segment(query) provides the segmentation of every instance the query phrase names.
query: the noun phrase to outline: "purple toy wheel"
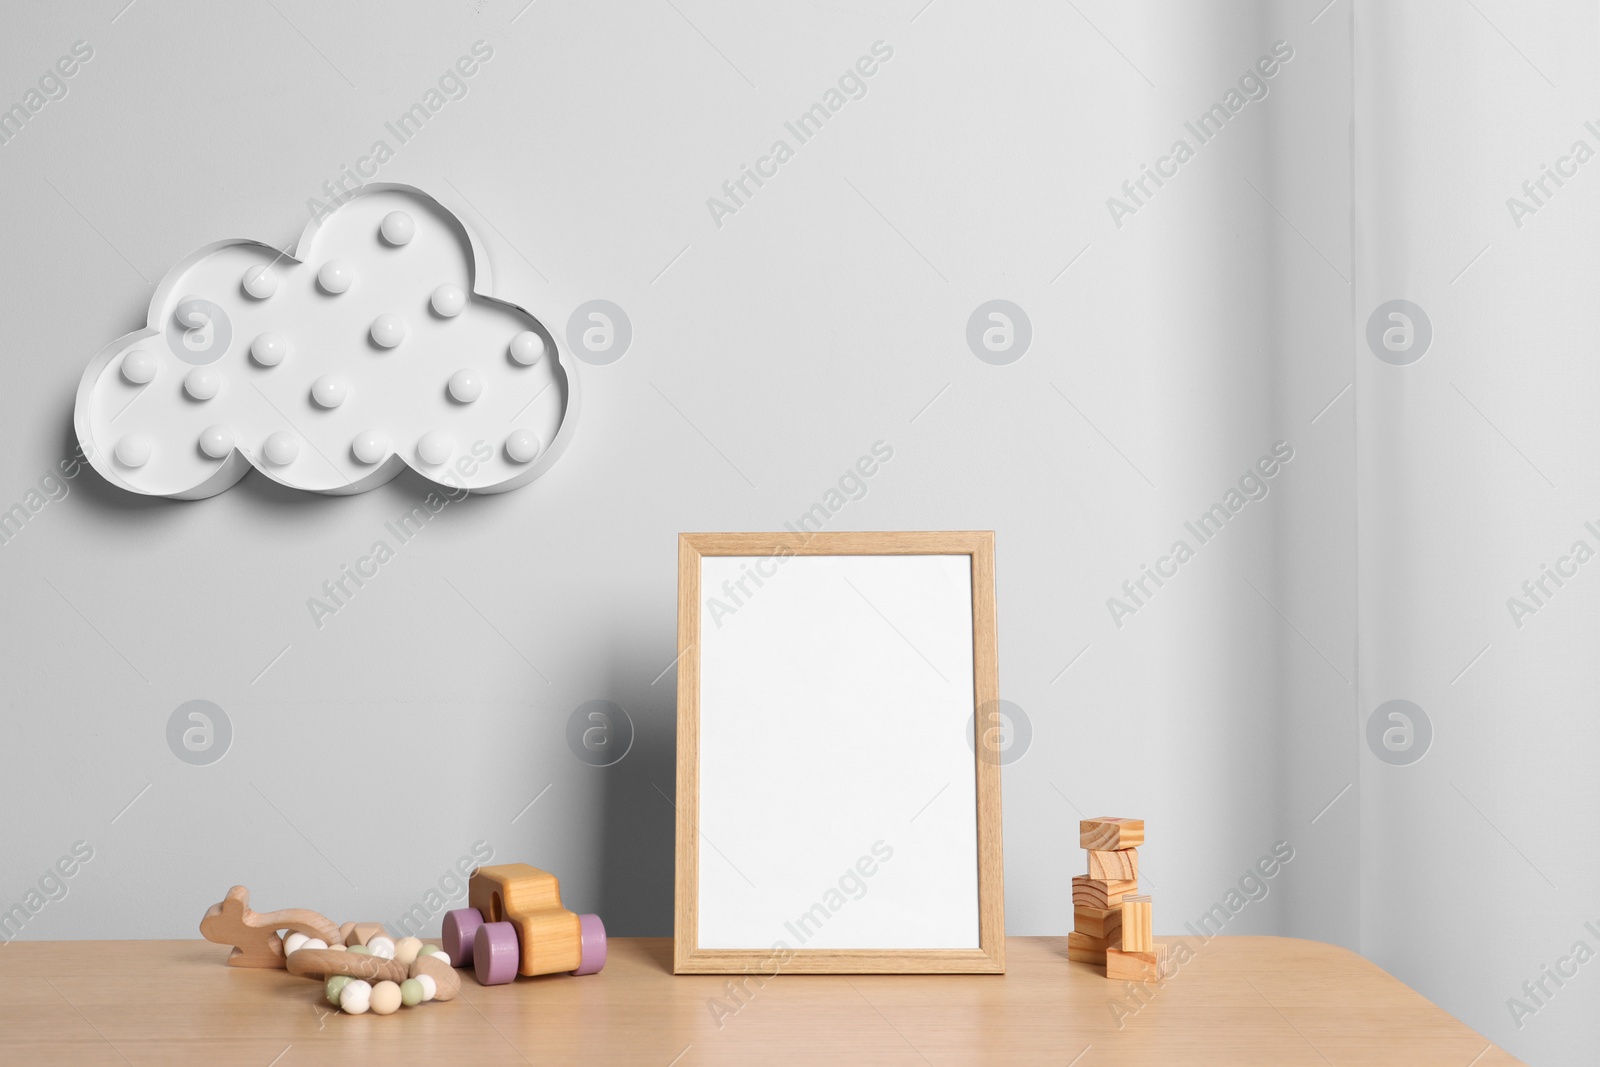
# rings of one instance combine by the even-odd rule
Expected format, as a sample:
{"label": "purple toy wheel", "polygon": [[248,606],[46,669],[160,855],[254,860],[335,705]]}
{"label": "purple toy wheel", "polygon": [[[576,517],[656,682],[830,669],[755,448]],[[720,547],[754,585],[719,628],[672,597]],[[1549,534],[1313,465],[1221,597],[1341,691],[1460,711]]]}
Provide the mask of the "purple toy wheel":
{"label": "purple toy wheel", "polygon": [[580,918],[581,938],[581,957],[579,967],[570,973],[574,975],[585,975],[599,972],[604,967],[607,956],[607,939],[603,923],[597,914],[581,914]]}
{"label": "purple toy wheel", "polygon": [[473,957],[476,976],[480,984],[487,986],[511,983],[517,975],[521,955],[515,926],[510,922],[483,923],[476,931],[473,946]]}
{"label": "purple toy wheel", "polygon": [[443,949],[455,967],[472,966],[476,931],[484,924],[482,913],[475,907],[448,911],[442,922],[441,939]]}

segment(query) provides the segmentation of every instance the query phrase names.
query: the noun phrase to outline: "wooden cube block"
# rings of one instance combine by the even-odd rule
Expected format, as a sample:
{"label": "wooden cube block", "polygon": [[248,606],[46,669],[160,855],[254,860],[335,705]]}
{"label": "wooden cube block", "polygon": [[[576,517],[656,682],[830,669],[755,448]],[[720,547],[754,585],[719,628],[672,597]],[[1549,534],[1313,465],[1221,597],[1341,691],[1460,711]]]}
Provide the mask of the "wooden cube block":
{"label": "wooden cube block", "polygon": [[1106,977],[1111,980],[1119,980],[1145,983],[1155,980],[1158,976],[1156,956],[1153,952],[1130,952],[1118,949],[1109,949],[1105,954]]}
{"label": "wooden cube block", "polygon": [[1104,880],[1136,880],[1138,876],[1138,852],[1134,847],[1114,850],[1088,850],[1088,876]]}
{"label": "wooden cube block", "polygon": [[1144,843],[1144,820],[1110,817],[1080,820],[1080,847],[1091,850],[1117,850],[1136,847]]}
{"label": "wooden cube block", "polygon": [[1068,960],[1105,966],[1108,947],[1106,940],[1091,937],[1074,932],[1068,935]]}
{"label": "wooden cube block", "polygon": [[1129,895],[1123,897],[1121,904],[1120,948],[1127,952],[1153,952],[1152,902],[1150,896]]}
{"label": "wooden cube block", "polygon": [[1119,947],[1116,938],[1099,938],[1074,931],[1068,935],[1069,948],[1075,946],[1082,949],[1103,952],[1110,948]]}
{"label": "wooden cube block", "polygon": [[1074,906],[1075,931],[1097,938],[1112,938],[1120,930],[1122,919],[1121,905],[1113,908],[1099,908],[1084,906]]}
{"label": "wooden cube block", "polygon": [[1075,876],[1072,881],[1072,897],[1074,906],[1108,909],[1119,906],[1124,895],[1137,893],[1137,882],[1133,880],[1106,880],[1096,879],[1085,876]]}
{"label": "wooden cube block", "polygon": [[1110,979],[1146,983],[1160,978],[1160,968],[1165,956],[1164,946],[1157,946],[1153,952],[1135,952],[1119,949],[1107,949],[1105,954],[1106,960],[1106,977]]}

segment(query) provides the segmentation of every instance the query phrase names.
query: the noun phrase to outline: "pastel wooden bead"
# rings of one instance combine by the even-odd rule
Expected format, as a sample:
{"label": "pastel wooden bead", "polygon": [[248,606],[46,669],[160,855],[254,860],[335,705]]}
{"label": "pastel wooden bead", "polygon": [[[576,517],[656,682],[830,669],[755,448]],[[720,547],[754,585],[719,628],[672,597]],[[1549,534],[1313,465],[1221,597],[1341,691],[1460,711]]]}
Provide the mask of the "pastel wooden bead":
{"label": "pastel wooden bead", "polygon": [[345,986],[355,979],[347,975],[335,975],[326,979],[325,988],[325,996],[328,1002],[336,1007],[340,1006],[340,996]]}
{"label": "pastel wooden bead", "polygon": [[312,939],[306,934],[296,931],[289,934],[283,941],[283,947],[285,955],[292,954]]}
{"label": "pastel wooden bead", "polygon": [[440,958],[442,954],[419,955],[412,965],[408,976],[420,980],[426,977],[435,989],[428,999],[437,999],[442,1002],[452,1000],[459,994],[461,981],[460,975],[447,961]]}
{"label": "pastel wooden bead", "polygon": [[352,1015],[365,1013],[369,1009],[371,1002],[372,986],[364,980],[355,979],[344,986],[340,994],[340,1006],[343,1011]]}
{"label": "pastel wooden bead", "polygon": [[347,952],[353,954],[370,955],[374,954],[370,948],[364,945],[353,945],[347,947]]}
{"label": "pastel wooden bead", "polygon": [[421,940],[415,937],[403,937],[395,943],[395,949],[393,958],[408,966],[413,962],[424,946]]}
{"label": "pastel wooden bead", "polygon": [[402,1002],[406,1006],[415,1006],[424,1000],[424,987],[418,979],[409,978],[399,985]]}
{"label": "pastel wooden bead", "polygon": [[437,985],[433,977],[428,974],[419,974],[415,978],[407,980],[417,982],[422,990],[422,998],[424,1002],[435,999],[437,992]]}
{"label": "pastel wooden bead", "polygon": [[371,939],[365,946],[372,955],[387,959],[395,958],[396,943],[386,936],[378,936]]}
{"label": "pastel wooden bead", "polygon": [[[327,943],[321,939],[317,938],[308,938],[297,947],[302,949],[325,950],[329,947]],[[287,941],[286,943],[286,952],[287,950]]]}
{"label": "pastel wooden bead", "polygon": [[375,1014],[382,1015],[392,1014],[402,1006],[403,997],[400,986],[392,981],[383,981],[373,987],[370,996],[370,1008]]}

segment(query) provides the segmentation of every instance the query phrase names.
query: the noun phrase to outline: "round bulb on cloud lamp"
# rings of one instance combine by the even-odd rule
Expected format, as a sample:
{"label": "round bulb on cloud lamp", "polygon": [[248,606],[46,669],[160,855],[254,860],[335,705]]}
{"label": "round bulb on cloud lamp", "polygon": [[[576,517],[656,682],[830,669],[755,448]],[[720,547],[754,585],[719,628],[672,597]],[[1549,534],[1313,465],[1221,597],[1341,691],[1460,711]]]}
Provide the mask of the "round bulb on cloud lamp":
{"label": "round bulb on cloud lamp", "polygon": [[289,347],[288,339],[284,335],[273,332],[263,332],[252,341],[250,351],[255,362],[264,367],[278,366],[286,357]]}
{"label": "round bulb on cloud lamp", "polygon": [[210,426],[203,430],[199,438],[199,447],[208,458],[220,460],[226,458],[233,449],[235,441],[234,435],[230,428],[219,424]]}
{"label": "round bulb on cloud lamp", "polygon": [[444,431],[433,430],[423,434],[418,443],[418,453],[423,462],[430,466],[437,466],[447,461],[454,450],[454,440]]}
{"label": "round bulb on cloud lamp", "polygon": [[189,396],[198,401],[206,401],[215,397],[221,387],[221,376],[211,365],[192,368],[184,377],[184,389]]}
{"label": "round bulb on cloud lamp", "polygon": [[242,287],[248,295],[258,300],[264,300],[275,294],[278,286],[278,279],[270,264],[258,264],[247,268],[242,278]]}
{"label": "round bulb on cloud lamp", "polygon": [[454,317],[460,314],[466,304],[466,294],[462,288],[452,283],[445,283],[438,286],[431,295],[431,304],[435,312],[444,317]]}
{"label": "round bulb on cloud lamp", "polygon": [[472,369],[464,368],[453,373],[448,381],[448,387],[451,397],[461,403],[472,403],[482,395],[484,387],[482,376]]}
{"label": "round bulb on cloud lamp", "polygon": [[130,433],[119,439],[114,450],[115,458],[120,464],[132,468],[142,467],[150,458],[153,448],[151,439],[143,433]]}
{"label": "round bulb on cloud lamp", "polygon": [[347,383],[342,377],[334,374],[326,374],[317,378],[313,383],[311,389],[312,399],[321,407],[329,409],[337,407],[345,401],[348,393]]}
{"label": "round bulb on cloud lamp", "polygon": [[505,448],[508,457],[517,463],[524,464],[533,460],[538,454],[541,442],[536,434],[527,429],[519,429],[512,432],[506,439]]}
{"label": "round bulb on cloud lamp", "polygon": [[299,443],[295,435],[288,431],[279,430],[269,435],[264,442],[263,453],[268,462],[276,466],[284,466],[294,461],[299,454]]}
{"label": "round bulb on cloud lamp", "polygon": [[353,267],[341,260],[329,260],[322,265],[318,272],[318,282],[322,289],[331,294],[343,294],[353,285],[356,276]]}
{"label": "round bulb on cloud lamp", "polygon": [[406,333],[405,326],[398,316],[387,313],[378,316],[371,325],[370,334],[374,342],[385,348],[392,348],[400,344]]}
{"label": "round bulb on cloud lamp", "polygon": [[122,376],[130,383],[138,385],[148,384],[155,377],[157,370],[157,362],[151,354],[141,349],[135,349],[125,354],[122,360],[121,367]]}
{"label": "round bulb on cloud lamp", "polygon": [[364,465],[373,465],[385,458],[389,450],[388,437],[379,430],[369,429],[358,434],[352,442],[351,450],[356,459]]}
{"label": "round bulb on cloud lamp", "polygon": [[533,331],[523,331],[514,336],[509,346],[509,354],[519,365],[530,366],[535,364],[544,356],[545,346],[543,338]]}
{"label": "round bulb on cloud lamp", "polygon": [[403,211],[395,210],[385,215],[380,224],[380,232],[383,239],[392,246],[403,246],[411,241],[415,233],[415,222],[411,215]]}

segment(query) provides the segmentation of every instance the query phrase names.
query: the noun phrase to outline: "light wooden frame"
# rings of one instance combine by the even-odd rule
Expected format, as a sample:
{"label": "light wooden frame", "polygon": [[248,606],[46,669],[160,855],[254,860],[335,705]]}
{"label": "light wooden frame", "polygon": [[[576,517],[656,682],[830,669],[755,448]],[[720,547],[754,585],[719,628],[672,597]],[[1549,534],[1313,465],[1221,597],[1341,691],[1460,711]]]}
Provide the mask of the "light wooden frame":
{"label": "light wooden frame", "polygon": [[[775,966],[771,949],[703,949],[698,946],[699,866],[700,637],[702,556],[823,555],[969,555],[971,560],[974,709],[998,699],[998,664],[994,585],[994,532],[943,532],[690,533],[679,536],[678,681],[675,918],[675,973],[737,973]],[[786,973],[1005,973],[1005,958],[1000,764],[975,744],[979,947],[943,949],[796,949],[778,968]]]}

